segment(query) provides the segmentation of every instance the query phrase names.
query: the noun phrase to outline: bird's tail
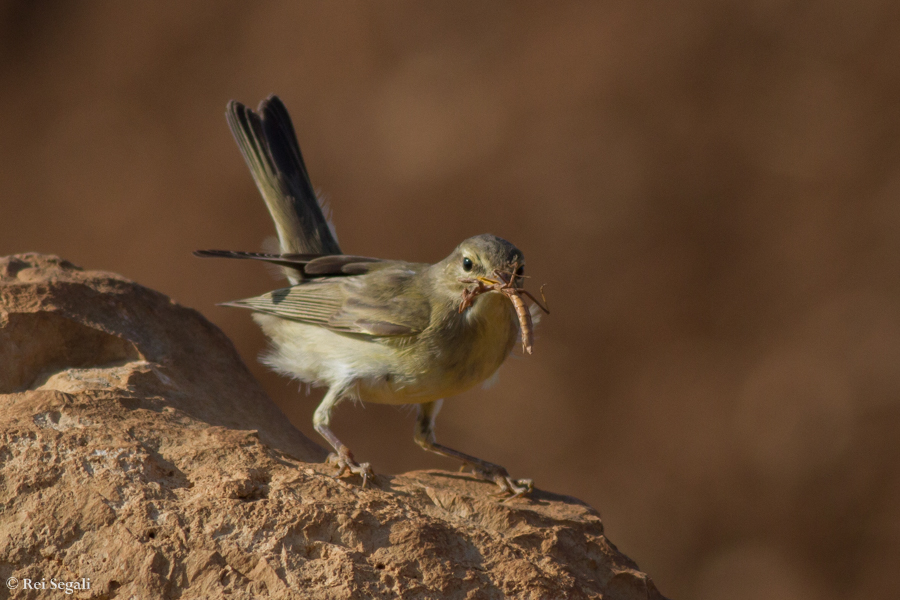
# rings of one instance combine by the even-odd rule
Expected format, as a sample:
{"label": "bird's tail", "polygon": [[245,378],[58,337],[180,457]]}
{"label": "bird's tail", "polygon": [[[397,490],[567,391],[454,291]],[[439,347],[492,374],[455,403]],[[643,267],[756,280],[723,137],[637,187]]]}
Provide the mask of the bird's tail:
{"label": "bird's tail", "polygon": [[[235,101],[229,102],[226,114],[229,125],[275,224],[282,254],[342,254],[332,227],[311,184],[288,112],[281,100],[273,95],[262,102],[256,112]],[[302,271],[285,266],[284,271],[290,281],[297,284],[302,278]]]}

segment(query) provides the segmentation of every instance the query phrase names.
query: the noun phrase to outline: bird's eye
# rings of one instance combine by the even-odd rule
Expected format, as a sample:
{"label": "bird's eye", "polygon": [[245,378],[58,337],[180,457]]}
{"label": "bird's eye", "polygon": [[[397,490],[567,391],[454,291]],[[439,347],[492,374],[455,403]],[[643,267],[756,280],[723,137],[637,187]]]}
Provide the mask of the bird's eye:
{"label": "bird's eye", "polygon": [[467,257],[466,256],[463,260],[462,265],[463,263],[463,269],[467,272],[471,271],[473,267],[473,263],[471,259]]}

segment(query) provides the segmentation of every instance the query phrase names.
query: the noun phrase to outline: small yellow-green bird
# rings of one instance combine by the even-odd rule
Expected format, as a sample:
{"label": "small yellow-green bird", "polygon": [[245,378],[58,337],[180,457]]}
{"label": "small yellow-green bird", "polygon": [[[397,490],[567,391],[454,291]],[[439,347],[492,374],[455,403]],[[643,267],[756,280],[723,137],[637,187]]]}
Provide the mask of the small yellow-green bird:
{"label": "small yellow-green bird", "polygon": [[227,105],[227,120],[276,226],[281,254],[267,254],[212,250],[196,251],[196,255],[262,260],[282,266],[291,285],[254,298],[225,303],[254,311],[253,316],[273,344],[261,360],[278,372],[315,386],[327,386],[327,392],[314,414],[313,425],[334,449],[329,460],[338,466],[338,476],[349,472],[361,476],[363,487],[374,474],[368,463],[359,463],[329,427],[333,408],[346,397],[376,403],[418,405],[415,441],[426,450],[463,461],[478,476],[497,483],[502,494],[519,497],[534,489],[531,480],[512,479],[505,468],[436,443],[434,421],[444,398],[464,391],[490,378],[509,355],[521,331],[523,343],[530,352],[530,319],[515,286],[524,274],[525,255],[512,244],[494,235],[479,235],[463,241],[448,257],[434,265],[343,255],[310,181],[288,112],[279,98],[271,95],[255,112],[233,100]]}

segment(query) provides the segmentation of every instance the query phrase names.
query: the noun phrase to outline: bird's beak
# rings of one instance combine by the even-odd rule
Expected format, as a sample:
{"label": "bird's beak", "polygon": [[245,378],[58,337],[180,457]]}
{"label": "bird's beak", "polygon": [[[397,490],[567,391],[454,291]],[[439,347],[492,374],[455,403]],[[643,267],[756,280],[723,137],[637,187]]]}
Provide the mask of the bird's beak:
{"label": "bird's beak", "polygon": [[477,279],[488,286],[492,286],[497,285],[498,281],[488,278],[480,276],[478,276]]}

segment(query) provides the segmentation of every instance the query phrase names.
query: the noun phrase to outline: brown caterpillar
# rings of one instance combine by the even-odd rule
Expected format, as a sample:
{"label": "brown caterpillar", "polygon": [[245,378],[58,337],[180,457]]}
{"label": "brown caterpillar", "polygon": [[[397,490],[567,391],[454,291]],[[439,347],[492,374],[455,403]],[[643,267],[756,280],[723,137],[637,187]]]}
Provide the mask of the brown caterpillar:
{"label": "brown caterpillar", "polygon": [[522,337],[523,351],[528,354],[532,354],[533,338],[533,321],[529,310],[515,288],[502,288],[503,293],[511,300],[519,320]]}

